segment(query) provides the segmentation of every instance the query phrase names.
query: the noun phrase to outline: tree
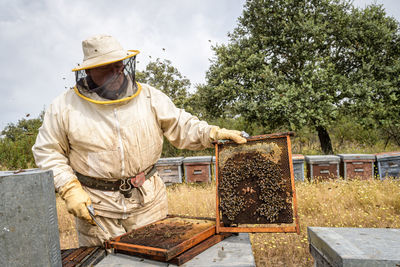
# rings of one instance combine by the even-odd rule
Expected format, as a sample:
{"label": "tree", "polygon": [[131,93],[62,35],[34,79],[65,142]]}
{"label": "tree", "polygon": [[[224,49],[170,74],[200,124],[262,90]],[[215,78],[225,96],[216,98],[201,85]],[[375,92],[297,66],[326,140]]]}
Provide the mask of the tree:
{"label": "tree", "polygon": [[1,132],[2,138],[0,138],[0,169],[21,169],[35,167],[35,164],[32,152],[32,147],[35,142],[39,127],[40,127],[43,121],[44,112],[43,110],[37,118],[30,119],[24,118],[19,120],[17,124],[9,123]]}
{"label": "tree", "polygon": [[18,120],[17,124],[12,123],[8,123],[6,127],[1,131],[1,135],[10,140],[14,142],[24,138],[27,136],[33,136],[36,138],[39,129],[43,122],[44,115],[44,111],[43,110],[37,118],[29,119],[25,118]]}
{"label": "tree", "polygon": [[391,83],[389,74],[384,74],[384,70],[392,67],[399,58],[399,54],[394,54],[398,35],[398,23],[392,18],[386,16],[382,6],[373,5],[364,9],[354,8],[350,1],[340,0],[247,0],[238,24],[232,33],[228,44],[217,45],[212,48],[216,55],[206,75],[207,84],[199,87],[196,93],[204,110],[209,111],[210,116],[223,117],[241,116],[252,122],[257,122],[272,129],[284,127],[289,130],[297,130],[306,126],[314,129],[318,134],[322,150],[326,154],[333,153],[331,141],[328,130],[331,125],[344,114],[362,115],[360,109],[363,102],[369,99],[371,104],[369,108],[373,109],[373,99],[381,97],[386,88],[371,90],[373,85]]}
{"label": "tree", "polygon": [[[140,82],[146,83],[160,90],[170,97],[173,102],[177,107],[185,109],[189,112],[193,112],[191,99],[188,91],[191,85],[190,80],[183,76],[176,67],[172,66],[171,61],[167,60],[161,61],[158,57],[156,61],[152,61],[148,63],[144,71],[140,71],[136,72],[136,79]],[[170,157],[180,155],[193,155],[193,152],[188,150],[180,150],[176,148],[165,138],[164,139],[162,157]]]}
{"label": "tree", "polygon": [[[357,49],[354,54],[356,63],[360,71],[355,74],[356,78],[355,80],[356,87],[353,93],[355,94],[354,101],[350,107],[351,112],[356,115],[360,122],[367,129],[379,130],[383,132],[386,137],[386,143],[391,139],[398,145],[400,145],[400,45],[399,25],[398,22],[386,17],[385,13],[381,6],[372,5],[368,7],[362,12],[358,10],[355,13],[358,22],[365,31],[357,33]],[[386,27],[380,27],[383,20]]]}
{"label": "tree", "polygon": [[176,106],[180,108],[187,108],[187,99],[189,95],[188,91],[191,85],[190,80],[186,78],[180,73],[176,67],[172,66],[171,61],[167,60],[162,61],[157,57],[156,61],[152,61],[147,65],[145,70],[137,72],[136,75],[137,80],[141,82],[147,83],[162,91],[169,96]]}

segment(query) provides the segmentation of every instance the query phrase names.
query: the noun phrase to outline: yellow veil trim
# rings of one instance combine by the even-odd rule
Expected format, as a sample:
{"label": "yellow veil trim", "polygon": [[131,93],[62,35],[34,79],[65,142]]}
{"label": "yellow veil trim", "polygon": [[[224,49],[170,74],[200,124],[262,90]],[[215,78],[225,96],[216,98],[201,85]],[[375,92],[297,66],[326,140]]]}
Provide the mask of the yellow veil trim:
{"label": "yellow veil trim", "polygon": [[120,99],[103,101],[101,100],[95,100],[85,96],[80,93],[76,86],[74,88],[75,93],[82,98],[90,102],[97,104],[110,104],[119,103],[130,100],[138,96],[142,89],[142,87],[140,83],[136,82],[136,83],[138,86],[138,88],[135,94],[131,95],[131,96]]}

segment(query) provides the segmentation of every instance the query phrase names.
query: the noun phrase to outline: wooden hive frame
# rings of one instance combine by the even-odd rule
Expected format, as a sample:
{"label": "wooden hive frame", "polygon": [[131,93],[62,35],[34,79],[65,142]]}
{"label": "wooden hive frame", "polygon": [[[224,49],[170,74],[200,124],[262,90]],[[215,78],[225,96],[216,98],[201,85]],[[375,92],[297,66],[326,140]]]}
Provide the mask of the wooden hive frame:
{"label": "wooden hive frame", "polygon": [[287,147],[288,155],[287,155],[289,163],[290,179],[292,194],[292,204],[294,224],[287,225],[283,226],[279,225],[275,226],[271,226],[271,223],[268,227],[260,226],[251,227],[245,226],[224,226],[221,218],[220,201],[218,192],[219,184],[219,179],[222,177],[219,177],[219,147],[224,145],[233,143],[232,141],[224,140],[216,142],[215,143],[216,169],[215,167],[216,185],[216,233],[226,232],[235,233],[244,232],[253,233],[257,232],[270,233],[300,233],[299,220],[297,210],[297,200],[295,188],[294,174],[292,160],[291,144],[290,137],[294,133],[289,132],[287,133],[280,133],[265,135],[254,136],[247,138],[247,142],[263,140],[266,139],[282,138],[286,138]]}

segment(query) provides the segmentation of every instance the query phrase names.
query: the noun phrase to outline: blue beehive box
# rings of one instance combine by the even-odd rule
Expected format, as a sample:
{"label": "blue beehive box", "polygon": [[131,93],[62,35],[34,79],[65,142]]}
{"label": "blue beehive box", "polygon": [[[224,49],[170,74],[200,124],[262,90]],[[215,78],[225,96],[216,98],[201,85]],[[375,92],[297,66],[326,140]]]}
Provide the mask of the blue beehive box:
{"label": "blue beehive box", "polygon": [[185,157],[171,157],[169,158],[160,158],[155,165],[160,176],[166,185],[168,185],[176,183],[182,183],[182,162],[184,158]]}
{"label": "blue beehive box", "polygon": [[377,171],[378,171],[379,178],[382,180],[389,177],[395,178],[399,178],[400,176],[400,152],[382,152],[384,153],[380,153],[376,154]]}
{"label": "blue beehive box", "polygon": [[296,181],[304,181],[304,166],[305,158],[303,155],[299,154],[293,154],[292,157],[293,169],[294,173],[294,177]]}

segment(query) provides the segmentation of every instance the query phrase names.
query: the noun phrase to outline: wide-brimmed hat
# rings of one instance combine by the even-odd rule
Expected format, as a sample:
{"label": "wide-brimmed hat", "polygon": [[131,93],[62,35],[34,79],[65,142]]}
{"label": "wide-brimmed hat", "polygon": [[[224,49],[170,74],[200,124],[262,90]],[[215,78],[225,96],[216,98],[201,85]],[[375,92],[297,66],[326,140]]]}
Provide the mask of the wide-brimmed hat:
{"label": "wide-brimmed hat", "polygon": [[113,37],[109,35],[96,35],[82,42],[82,46],[84,57],[83,62],[71,71],[76,71],[93,68],[105,65],[132,57],[140,53],[138,50],[124,50],[118,41]]}

